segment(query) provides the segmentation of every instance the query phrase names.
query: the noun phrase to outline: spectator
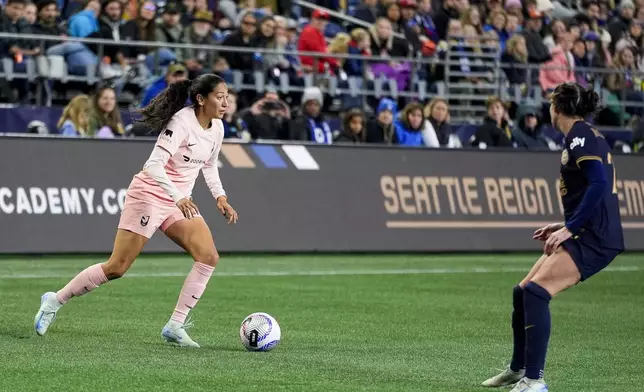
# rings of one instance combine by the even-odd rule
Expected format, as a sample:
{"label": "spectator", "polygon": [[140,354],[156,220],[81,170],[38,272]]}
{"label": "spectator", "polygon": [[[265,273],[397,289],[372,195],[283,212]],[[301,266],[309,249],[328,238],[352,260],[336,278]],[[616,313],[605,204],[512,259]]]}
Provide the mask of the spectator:
{"label": "spectator", "polygon": [[610,22],[608,26],[608,31],[611,37],[611,44],[610,49],[614,50],[616,44],[628,30],[634,15],[634,5],[632,0],[621,0],[619,7],[619,15],[615,16]]}
{"label": "spectator", "polygon": [[[365,30],[361,28],[356,28],[351,33],[351,40],[348,45],[348,53],[351,55],[371,56],[371,39],[369,33]],[[365,76],[365,65],[363,60],[355,59],[347,59],[343,64],[343,69],[348,76],[354,76],[361,77]]]}
{"label": "spectator", "polygon": [[377,108],[375,117],[367,122],[367,128],[366,143],[375,143],[391,145],[398,143],[395,128],[393,124],[394,119],[397,113],[397,104],[392,100],[388,98],[384,98],[380,100]]}
{"label": "spectator", "polygon": [[187,80],[188,74],[186,67],[182,64],[171,64],[168,68],[165,76],[158,79],[148,87],[140,104],[140,107],[145,107],[159,94],[171,84],[177,82]]}
{"label": "spectator", "polygon": [[439,10],[436,14],[433,19],[436,25],[436,29],[440,40],[446,40],[447,38],[448,26],[450,19],[459,19],[460,14],[457,8],[457,0],[444,0],[443,4],[443,8]]}
{"label": "spectator", "polygon": [[[107,0],[102,6],[102,12],[98,22],[98,30],[90,34],[88,37],[114,41],[115,45],[107,45],[103,46],[103,55],[108,64],[112,64],[112,69],[115,76],[129,69],[128,64],[122,50],[116,44],[120,39],[120,34],[122,7],[121,2],[117,0]],[[99,55],[99,45],[89,45],[95,54]]]}
{"label": "spectator", "polygon": [[375,23],[379,15],[378,0],[363,0],[361,4],[355,9],[354,13],[354,17],[368,23],[373,24]]}
{"label": "spectator", "polygon": [[[176,57],[178,61],[184,63],[189,72],[189,78],[195,78],[203,73],[211,72],[217,54],[215,51],[203,48],[199,49],[190,48],[188,49],[178,49]],[[186,29],[183,35],[183,43],[197,45],[211,46],[216,44],[212,32],[213,17],[211,12],[197,11],[194,15],[194,19],[190,27]]]}
{"label": "spectator", "polygon": [[552,60],[543,64],[540,69],[539,74],[539,82],[543,91],[547,93],[552,91],[558,85],[562,83],[575,81],[574,68],[574,62],[571,51],[573,43],[571,33],[565,33],[564,38],[559,45],[552,50]]}
{"label": "spectator", "polygon": [[408,57],[410,53],[409,47],[405,41],[393,36],[393,31],[391,23],[387,18],[379,18],[377,21],[375,26],[370,29],[371,35],[371,51],[373,55],[387,58],[390,57]]}
{"label": "spectator", "polygon": [[485,32],[491,31],[495,31],[498,36],[501,51],[505,50],[505,44],[508,38],[508,33],[504,30],[507,22],[507,17],[505,12],[501,10],[502,11],[496,11],[491,13],[488,19],[488,23],[484,27]]}
{"label": "spectator", "polygon": [[[241,21],[238,30],[228,35],[221,45],[226,46],[232,46],[242,48],[251,48],[251,40],[256,31],[257,25],[257,20],[252,12],[241,13]],[[244,70],[248,70],[249,64],[253,64],[253,57],[252,53],[230,52],[225,51],[223,55],[232,69]]]}
{"label": "spectator", "polygon": [[23,17],[27,23],[27,24],[31,26],[35,24],[37,20],[37,13],[38,11],[36,6],[34,3],[28,2],[24,8]]}
{"label": "spectator", "polygon": [[462,144],[457,134],[453,133],[450,123],[449,106],[447,100],[440,98],[436,98],[429,102],[424,109],[424,114],[426,121],[425,127],[429,130],[430,134],[436,135],[438,142],[441,147],[456,148],[461,148]]}
{"label": "spectator", "polygon": [[478,35],[482,37],[484,30],[481,21],[481,17],[480,12],[478,8],[473,6],[468,9],[462,16],[460,20],[462,26],[470,25],[474,27]]}
{"label": "spectator", "polygon": [[[313,10],[311,22],[302,30],[299,38],[297,47],[298,51],[309,52],[327,53],[327,47],[323,33],[329,18],[328,13],[319,9]],[[334,58],[328,57],[319,57],[315,58],[308,56],[300,56],[300,61],[304,70],[313,71],[315,67],[314,66],[317,62],[317,67],[316,71],[319,73],[324,73],[326,63],[330,66],[331,70],[335,72],[338,68],[338,63]]]}
{"label": "spectator", "polygon": [[[349,47],[351,40],[351,35],[344,33],[338,33],[330,42],[327,50],[329,54],[334,55],[345,55],[349,53]],[[345,62],[345,59],[338,58],[337,61],[339,66],[343,66]]]}
{"label": "spectator", "polygon": [[290,139],[295,140],[310,141],[321,144],[332,144],[333,136],[330,126],[323,116],[321,110],[323,103],[322,91],[317,87],[309,87],[304,90],[302,101],[302,107],[299,115],[289,124]]}
{"label": "spectator", "polygon": [[351,109],[344,115],[342,124],[342,132],[336,137],[334,142],[345,143],[362,144],[366,142],[366,133],[364,115],[360,109]]}
{"label": "spectator", "polygon": [[184,27],[185,26],[189,25],[192,21],[195,10],[196,4],[195,0],[183,0],[182,4],[183,6],[183,11],[184,11],[181,16],[181,23]]}
{"label": "spectator", "polygon": [[507,18],[505,30],[509,39],[521,31],[522,17],[514,14],[507,14]]}
{"label": "spectator", "polygon": [[522,116],[521,115],[517,126],[513,128],[512,135],[516,147],[531,150],[556,150],[559,148],[553,140],[544,135],[540,122],[535,111],[529,111]]}
{"label": "spectator", "polygon": [[73,137],[83,137],[87,133],[91,102],[90,98],[86,95],[79,95],[74,97],[64,109],[61,117],[58,122],[57,126],[60,134],[64,136]]}
{"label": "spectator", "polygon": [[181,14],[181,6],[175,2],[170,2],[165,5],[161,17],[161,22],[157,23],[155,37],[157,42],[161,42],[170,44],[181,43],[183,38],[184,29],[180,22]]}
{"label": "spectator", "polygon": [[[391,23],[393,32],[399,34],[403,35],[411,46],[414,51],[418,51],[420,48],[420,41],[418,36],[411,28],[407,28],[406,21],[402,19],[401,10],[401,6],[395,2],[391,2],[386,8],[386,16]],[[401,0],[404,1],[410,1],[408,0]]]}
{"label": "spectator", "polygon": [[575,77],[577,82],[585,88],[589,87],[588,86],[588,81],[586,76],[589,73],[586,71],[582,69],[590,67],[589,59],[586,55],[586,46],[584,40],[576,40],[573,46],[572,52],[574,60],[575,68]]}
{"label": "spectator", "polygon": [[506,108],[502,100],[497,97],[493,97],[487,100],[487,115],[484,119],[483,124],[478,127],[472,139],[472,145],[484,149],[490,147],[513,147],[512,133],[509,125]]}
{"label": "spectator", "polygon": [[116,104],[116,95],[114,90],[110,87],[103,87],[98,90],[94,97],[87,132],[88,136],[93,136],[101,138],[112,138],[116,136],[120,136],[124,134],[124,127],[121,118],[120,112]]}
{"label": "spectator", "polygon": [[551,59],[550,52],[543,42],[540,34],[542,27],[542,14],[536,11],[532,11],[528,15],[523,33],[526,43],[528,54],[528,62],[540,64],[545,62]]}
{"label": "spectator", "polygon": [[[587,5],[585,9],[585,14],[580,15],[586,17],[588,21],[589,25],[589,29],[597,34],[600,38],[606,48],[610,45],[612,39],[610,33],[605,29],[606,20],[600,19],[601,13],[601,9],[599,4],[594,1],[590,1]],[[578,16],[577,20],[583,25],[584,18],[579,18]]]}
{"label": "spectator", "polygon": [[[85,44],[77,42],[68,42],[58,43],[51,41],[45,43],[46,54],[49,56],[63,56],[67,62],[68,73],[82,75],[86,74],[88,67],[95,67],[97,63],[97,57]],[[62,39],[66,39],[66,31],[56,23],[56,17],[58,13],[56,0],[44,0],[38,3],[38,22],[32,27],[34,34],[56,36]]]}
{"label": "spectator", "polygon": [[564,38],[564,34],[566,33],[566,26],[564,22],[560,20],[554,20],[550,26],[551,33],[546,36],[543,41],[546,46],[551,53],[557,45],[559,45]]}
{"label": "spectator", "polygon": [[[250,46],[255,48],[275,50],[277,47],[277,38],[276,33],[277,25],[273,16],[266,16],[259,21],[255,34],[251,40]],[[265,72],[279,66],[281,60],[279,55],[262,53],[258,52],[255,56],[256,61],[258,61]]]}
{"label": "spectator", "polygon": [[222,121],[224,128],[224,138],[231,139],[239,139],[245,141],[250,141],[251,137],[244,122],[238,112],[239,108],[237,104],[237,94],[233,91],[229,89],[228,95],[226,113]]}
{"label": "spectator", "polygon": [[431,14],[431,0],[421,0],[419,3],[417,12],[414,18],[408,22],[407,26],[416,32],[421,38],[422,41],[424,36],[436,44],[440,41],[437,29]]}
{"label": "spectator", "polygon": [[257,101],[248,109],[247,109],[240,115],[244,121],[253,140],[283,140],[288,139],[289,126],[288,122],[291,116],[290,110],[287,104],[279,99],[277,93],[273,91],[268,91],[265,96]]}
{"label": "spectator", "polygon": [[423,107],[418,103],[409,103],[403,110],[394,122],[396,135],[399,145],[410,146],[416,146],[439,147],[439,143],[435,132],[433,133],[430,132],[431,125],[426,125],[423,114]]}
{"label": "spectator", "polygon": [[607,89],[621,99],[640,103],[635,107],[625,107],[628,113],[642,117],[644,114],[642,107],[644,104],[644,95],[641,90],[641,85],[637,86],[635,77],[638,70],[633,51],[630,47],[626,47],[616,53],[612,67],[613,72],[608,75],[606,79],[606,85]]}
{"label": "spectator", "polygon": [[68,32],[69,36],[82,38],[90,36],[93,33],[99,30],[98,17],[101,11],[101,3],[97,0],[89,0],[83,10],[71,16],[68,23]]}
{"label": "spectator", "polygon": [[502,68],[507,78],[508,82],[512,85],[520,85],[526,87],[528,84],[527,68],[528,60],[528,56],[525,38],[520,35],[514,35],[507,43],[506,51],[503,54],[501,58]]}
{"label": "spectator", "polygon": [[615,45],[615,50],[618,51],[626,47],[630,47],[634,49],[638,54],[644,47],[644,37],[642,29],[642,24],[638,21],[633,21],[629,27],[629,29]]}

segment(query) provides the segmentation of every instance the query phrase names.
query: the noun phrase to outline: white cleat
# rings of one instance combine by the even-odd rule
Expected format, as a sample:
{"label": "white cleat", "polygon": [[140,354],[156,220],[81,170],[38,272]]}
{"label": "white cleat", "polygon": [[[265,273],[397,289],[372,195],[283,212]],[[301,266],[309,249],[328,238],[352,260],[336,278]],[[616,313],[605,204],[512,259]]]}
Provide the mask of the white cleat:
{"label": "white cleat", "polygon": [[518,382],[510,392],[548,392],[549,390],[543,379],[535,380],[524,377]]}
{"label": "white cleat", "polygon": [[41,296],[41,305],[39,310],[35,317],[34,324],[35,331],[39,336],[43,336],[55,319],[58,310],[63,306],[56,298],[56,293],[52,292],[47,292]]}
{"label": "white cleat", "polygon": [[483,382],[481,386],[490,387],[502,387],[514,385],[518,382],[524,377],[525,371],[524,369],[515,372],[508,367],[499,374]]}
{"label": "white cleat", "polygon": [[192,323],[188,322],[184,323],[180,323],[176,321],[170,320],[164,327],[161,333],[162,338],[169,343],[175,344],[181,347],[192,347],[199,348],[200,346],[190,338],[185,329],[192,327]]}

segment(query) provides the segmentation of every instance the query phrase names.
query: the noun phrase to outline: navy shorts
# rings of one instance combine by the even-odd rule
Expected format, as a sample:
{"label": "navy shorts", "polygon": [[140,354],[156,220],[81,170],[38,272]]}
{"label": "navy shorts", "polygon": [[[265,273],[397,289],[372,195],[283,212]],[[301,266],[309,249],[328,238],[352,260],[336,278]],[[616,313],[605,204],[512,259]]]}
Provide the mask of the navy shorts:
{"label": "navy shorts", "polygon": [[600,247],[587,237],[579,237],[576,239],[570,238],[562,243],[562,247],[567,251],[576,265],[581,275],[581,281],[584,281],[607,267],[622,251],[614,249]]}

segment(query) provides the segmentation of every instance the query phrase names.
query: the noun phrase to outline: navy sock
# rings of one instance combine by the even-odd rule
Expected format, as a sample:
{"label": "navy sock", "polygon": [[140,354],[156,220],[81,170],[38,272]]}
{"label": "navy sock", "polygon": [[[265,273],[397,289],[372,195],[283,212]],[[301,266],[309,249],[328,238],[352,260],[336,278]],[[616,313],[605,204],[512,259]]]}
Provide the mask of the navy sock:
{"label": "navy sock", "polygon": [[547,348],[549,340],[551,327],[551,321],[549,307],[549,303],[552,297],[543,287],[534,282],[530,282],[525,286],[524,293],[525,325],[526,341],[526,372],[525,376],[531,379],[538,379],[543,378]]}
{"label": "navy sock", "polygon": [[524,289],[518,285],[513,288],[513,308],[512,317],[513,339],[513,353],[510,368],[512,371],[517,372],[525,367],[525,348],[526,340],[524,305]]}

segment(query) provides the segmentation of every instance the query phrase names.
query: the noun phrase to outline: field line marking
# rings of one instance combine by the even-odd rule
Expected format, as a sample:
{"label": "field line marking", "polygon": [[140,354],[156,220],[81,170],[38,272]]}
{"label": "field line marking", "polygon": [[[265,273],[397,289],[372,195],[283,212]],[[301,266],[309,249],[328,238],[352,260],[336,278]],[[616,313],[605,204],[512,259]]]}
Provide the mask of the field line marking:
{"label": "field line marking", "polygon": [[[344,276],[367,275],[411,275],[434,274],[481,274],[500,273],[529,272],[530,265],[523,267],[491,268],[480,267],[464,268],[439,268],[417,269],[379,269],[343,270],[283,271],[251,271],[229,272],[215,272],[214,277],[265,277],[312,276]],[[0,279],[34,279],[57,278],[68,278],[73,277],[73,273],[67,274],[26,274],[17,273],[13,274],[0,274]],[[182,277],[187,276],[188,270],[184,272],[158,272],[140,273],[134,272],[126,274],[125,278]],[[635,272],[644,271],[644,267],[636,266],[615,266],[606,268],[604,271],[611,272]]]}

